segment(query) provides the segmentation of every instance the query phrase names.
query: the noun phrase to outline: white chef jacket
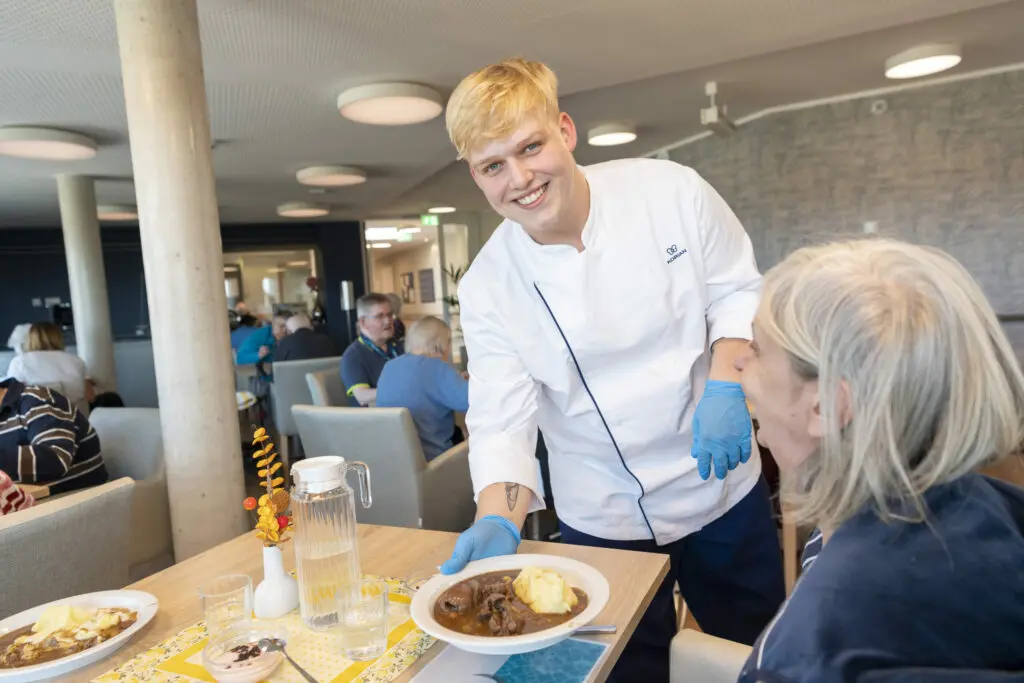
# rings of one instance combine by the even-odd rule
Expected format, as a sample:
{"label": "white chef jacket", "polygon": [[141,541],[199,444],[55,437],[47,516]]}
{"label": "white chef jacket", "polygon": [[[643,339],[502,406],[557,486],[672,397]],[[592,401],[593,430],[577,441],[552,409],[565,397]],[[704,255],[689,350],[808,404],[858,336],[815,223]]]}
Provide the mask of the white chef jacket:
{"label": "white chef jacket", "polygon": [[[460,314],[469,360],[469,458],[475,492],[498,482],[513,482],[541,492],[535,453],[538,426],[543,433],[549,456],[552,493],[560,519],[585,534],[613,540],[651,539],[662,545],[682,538],[720,517],[752,489],[761,474],[756,445],[752,457],[722,480],[701,480],[691,450],[693,413],[708,378],[711,343],[722,338],[749,338],[762,284],[749,238],[729,206],[694,170],[668,161],[629,158],[583,168],[591,190],[590,213],[582,234],[584,252],[569,246],[536,244],[517,223],[505,220],[486,243],[459,285]],[[531,511],[543,508],[543,501],[535,498]]]}

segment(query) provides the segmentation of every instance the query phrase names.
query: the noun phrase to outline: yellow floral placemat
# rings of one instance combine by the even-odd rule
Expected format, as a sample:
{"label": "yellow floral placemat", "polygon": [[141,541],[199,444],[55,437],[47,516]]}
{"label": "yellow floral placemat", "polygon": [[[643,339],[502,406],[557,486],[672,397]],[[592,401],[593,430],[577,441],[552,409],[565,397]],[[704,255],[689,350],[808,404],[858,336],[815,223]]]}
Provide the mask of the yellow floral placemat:
{"label": "yellow floral placemat", "polygon": [[[388,683],[396,678],[437,641],[417,628],[409,615],[409,607],[414,590],[401,579],[386,578],[389,588],[389,629],[387,650],[380,658],[367,662],[355,662],[344,657],[341,634],[312,631],[303,625],[297,611],[273,621],[288,629],[288,653],[317,680],[332,683]],[[144,681],[154,683],[215,683],[215,679],[202,667],[201,657],[208,640],[205,623],[199,622],[111,671],[93,679],[93,683],[132,683]],[[304,683],[302,677],[284,662],[269,678],[270,683]]]}

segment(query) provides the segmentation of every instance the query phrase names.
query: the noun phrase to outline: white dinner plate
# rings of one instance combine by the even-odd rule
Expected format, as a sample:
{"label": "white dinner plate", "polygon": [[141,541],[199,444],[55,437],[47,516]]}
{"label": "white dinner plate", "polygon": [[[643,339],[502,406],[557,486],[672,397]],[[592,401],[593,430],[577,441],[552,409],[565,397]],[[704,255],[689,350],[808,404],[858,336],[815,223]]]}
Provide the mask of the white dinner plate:
{"label": "white dinner plate", "polygon": [[[534,651],[553,645],[570,636],[573,631],[593,621],[606,606],[610,593],[609,584],[603,575],[593,567],[573,559],[554,555],[523,555],[500,556],[472,562],[459,574],[435,576],[420,587],[412,600],[411,615],[418,627],[428,634],[462,650],[481,654],[510,655]],[[558,572],[571,587],[582,589],[588,596],[588,606],[577,616],[562,624],[532,634],[494,637],[468,635],[450,630],[436,621],[433,615],[435,602],[449,588],[460,581],[490,572],[522,569],[528,565]]]}
{"label": "white dinner plate", "polygon": [[66,598],[24,611],[0,621],[0,638],[13,631],[35,623],[44,610],[53,605],[68,605],[91,611],[104,607],[118,607],[132,610],[137,613],[137,620],[132,626],[110,639],[88,649],[60,659],[36,665],[12,669],[0,669],[0,683],[26,683],[54,678],[90,665],[110,655],[120,648],[154,617],[158,609],[158,602],[155,596],[145,592],[130,590],[117,590],[92,593]]}

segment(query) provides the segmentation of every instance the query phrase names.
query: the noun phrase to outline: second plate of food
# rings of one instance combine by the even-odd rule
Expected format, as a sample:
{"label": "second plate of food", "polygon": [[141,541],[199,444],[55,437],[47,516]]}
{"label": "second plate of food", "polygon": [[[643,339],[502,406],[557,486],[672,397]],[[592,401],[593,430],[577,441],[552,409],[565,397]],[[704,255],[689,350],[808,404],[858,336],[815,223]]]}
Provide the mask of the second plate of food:
{"label": "second plate of food", "polygon": [[463,650],[484,654],[510,655],[534,651],[550,646],[568,637],[577,629],[593,621],[606,606],[610,591],[608,582],[597,569],[573,559],[559,556],[521,554],[495,557],[473,562],[458,574],[435,576],[420,587],[412,601],[411,615],[416,624],[426,633]]}
{"label": "second plate of food", "polygon": [[130,590],[115,590],[88,594],[67,598],[21,612],[0,621],[0,683],[23,683],[56,678],[105,658],[121,647],[149,622],[159,609],[157,599],[149,593]]}

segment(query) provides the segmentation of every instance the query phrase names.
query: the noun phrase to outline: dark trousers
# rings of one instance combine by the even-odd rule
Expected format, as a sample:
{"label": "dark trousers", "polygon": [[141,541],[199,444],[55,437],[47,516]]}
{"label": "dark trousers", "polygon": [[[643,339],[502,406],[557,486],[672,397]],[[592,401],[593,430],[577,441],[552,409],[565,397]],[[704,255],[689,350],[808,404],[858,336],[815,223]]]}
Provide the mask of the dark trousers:
{"label": "dark trousers", "polygon": [[678,630],[673,595],[673,585],[678,582],[682,595],[703,632],[750,646],[774,616],[785,597],[782,558],[766,483],[762,477],[752,491],[720,518],[698,531],[668,545],[658,546],[653,540],[635,541],[612,541],[584,534],[560,521],[563,542],[579,545],[669,554],[670,571],[638,625],[608,680],[665,683],[669,680],[669,644]]}

